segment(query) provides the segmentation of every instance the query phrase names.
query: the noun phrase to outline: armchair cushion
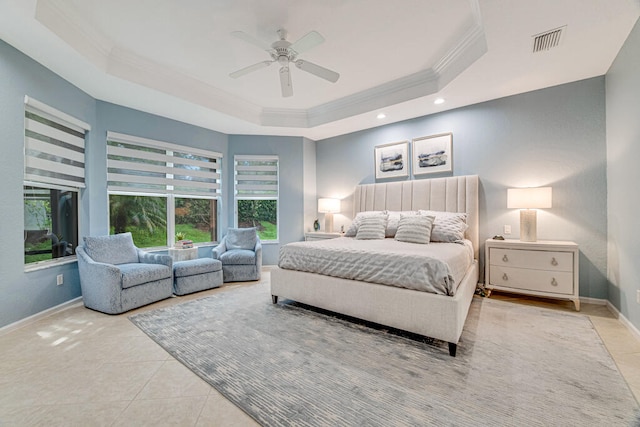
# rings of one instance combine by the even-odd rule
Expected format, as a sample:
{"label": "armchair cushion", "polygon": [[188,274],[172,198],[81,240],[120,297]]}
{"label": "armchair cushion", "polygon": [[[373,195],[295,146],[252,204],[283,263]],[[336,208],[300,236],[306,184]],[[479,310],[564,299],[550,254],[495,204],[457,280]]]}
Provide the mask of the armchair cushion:
{"label": "armchair cushion", "polygon": [[226,248],[228,251],[236,249],[254,250],[257,240],[257,234],[255,228],[229,228],[226,237]]}
{"label": "armchair cushion", "polygon": [[122,288],[124,289],[150,282],[157,281],[163,279],[171,278],[172,272],[171,268],[165,265],[161,264],[128,263],[118,265],[122,275]]}
{"label": "armchair cushion", "polygon": [[84,244],[85,250],[91,259],[98,262],[118,265],[128,263],[135,263],[139,262],[137,249],[133,242],[131,232],[121,234],[93,237],[84,237]]}
{"label": "armchair cushion", "polygon": [[237,249],[224,252],[220,257],[220,261],[225,265],[256,265],[256,254],[253,250],[241,249]]}

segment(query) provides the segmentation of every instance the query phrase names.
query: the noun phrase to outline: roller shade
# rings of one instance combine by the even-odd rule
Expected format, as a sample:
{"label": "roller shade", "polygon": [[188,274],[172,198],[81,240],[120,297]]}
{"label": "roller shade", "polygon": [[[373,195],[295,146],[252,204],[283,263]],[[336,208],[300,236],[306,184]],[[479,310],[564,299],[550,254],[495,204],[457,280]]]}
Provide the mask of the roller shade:
{"label": "roller shade", "polygon": [[214,196],[220,193],[221,187],[220,183],[222,154],[216,152],[111,132],[107,132],[107,139],[107,183],[109,191],[173,194],[196,196]]}
{"label": "roller shade", "polygon": [[90,126],[83,122],[29,97],[25,97],[25,157],[24,180],[31,183],[80,188],[85,188],[85,140],[86,132],[90,130]]}
{"label": "roller shade", "polygon": [[239,155],[234,157],[235,177],[234,183],[236,196],[246,198],[278,198],[278,156],[243,156]]}

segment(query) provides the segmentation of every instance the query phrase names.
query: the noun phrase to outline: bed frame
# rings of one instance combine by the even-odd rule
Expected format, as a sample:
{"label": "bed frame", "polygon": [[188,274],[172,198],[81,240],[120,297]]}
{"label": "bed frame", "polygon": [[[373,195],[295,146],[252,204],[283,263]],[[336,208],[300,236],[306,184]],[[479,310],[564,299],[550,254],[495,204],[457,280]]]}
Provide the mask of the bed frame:
{"label": "bed frame", "polygon": [[474,175],[399,182],[358,185],[354,194],[354,215],[362,211],[381,210],[404,211],[419,209],[467,213],[468,228],[464,236],[472,242],[474,250],[474,261],[466,273],[453,297],[428,293],[414,290],[285,269],[275,268],[271,271],[271,286],[272,302],[277,304],[278,298],[285,298],[327,310],[448,342],[450,355],[455,356],[459,340],[476,287],[479,275],[478,260],[479,246],[478,195],[478,177]]}

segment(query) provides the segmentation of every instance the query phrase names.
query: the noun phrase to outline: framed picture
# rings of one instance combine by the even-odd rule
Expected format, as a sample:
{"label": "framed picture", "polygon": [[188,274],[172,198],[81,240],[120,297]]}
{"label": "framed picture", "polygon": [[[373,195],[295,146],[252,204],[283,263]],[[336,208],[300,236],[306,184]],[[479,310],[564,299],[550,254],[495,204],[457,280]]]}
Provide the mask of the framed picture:
{"label": "framed picture", "polygon": [[374,150],[375,162],[375,178],[380,179],[398,177],[408,177],[409,162],[408,151],[409,141],[402,141],[376,146]]}
{"label": "framed picture", "polygon": [[453,171],[452,162],[453,158],[452,153],[452,133],[447,133],[417,138],[412,140],[412,168],[414,176],[419,175]]}

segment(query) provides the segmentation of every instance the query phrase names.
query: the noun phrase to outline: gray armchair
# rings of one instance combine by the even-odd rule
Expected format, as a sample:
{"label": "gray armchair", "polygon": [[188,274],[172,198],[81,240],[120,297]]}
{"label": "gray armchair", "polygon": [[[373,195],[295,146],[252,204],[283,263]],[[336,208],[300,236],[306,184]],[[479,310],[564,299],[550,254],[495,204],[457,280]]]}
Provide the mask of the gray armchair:
{"label": "gray armchair", "polygon": [[212,250],[212,257],[221,261],[223,273],[223,282],[249,281],[259,280],[261,276],[262,258],[262,249],[261,242],[256,232],[256,228],[229,228],[219,245]]}
{"label": "gray armchair", "polygon": [[115,235],[84,238],[84,244],[76,249],[83,301],[86,307],[109,314],[117,314],[170,297],[173,293],[172,268],[172,258],[167,255],[158,255],[147,253],[135,247],[130,232]]}

